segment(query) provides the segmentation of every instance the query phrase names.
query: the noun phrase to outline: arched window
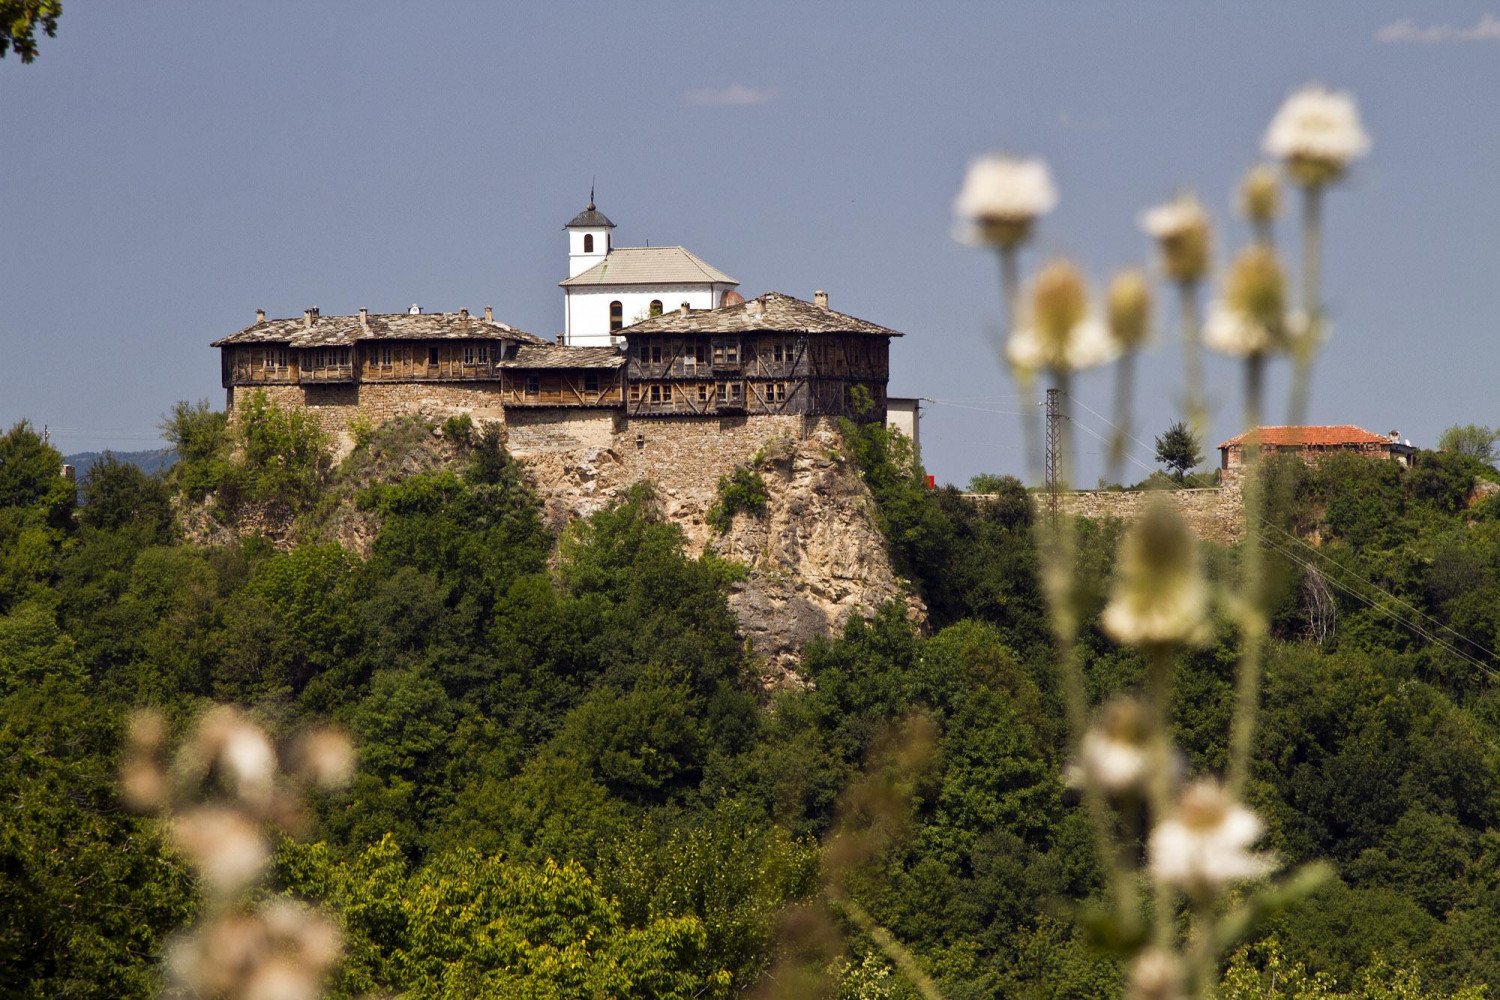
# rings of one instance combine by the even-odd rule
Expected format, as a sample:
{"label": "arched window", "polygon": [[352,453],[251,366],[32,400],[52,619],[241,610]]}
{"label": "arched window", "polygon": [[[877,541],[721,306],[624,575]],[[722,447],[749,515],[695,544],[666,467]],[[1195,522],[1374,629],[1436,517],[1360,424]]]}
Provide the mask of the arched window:
{"label": "arched window", "polygon": [[663,309],[662,301],[658,299],[654,299],[650,302],[649,309],[649,316],[654,317],[662,315]]}
{"label": "arched window", "polygon": [[594,249],[594,238],[593,234],[585,234],[583,238],[583,252],[587,254],[593,253]]}
{"label": "arched window", "polygon": [[615,300],[610,303],[609,309],[610,321],[610,328],[611,332],[617,331],[621,329],[623,325],[623,310],[622,301]]}

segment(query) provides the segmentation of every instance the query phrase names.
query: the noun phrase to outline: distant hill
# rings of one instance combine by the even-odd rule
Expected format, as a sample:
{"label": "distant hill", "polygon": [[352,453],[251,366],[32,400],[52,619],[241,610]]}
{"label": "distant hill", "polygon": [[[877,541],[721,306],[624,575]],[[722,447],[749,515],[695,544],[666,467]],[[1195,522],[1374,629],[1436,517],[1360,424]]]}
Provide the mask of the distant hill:
{"label": "distant hill", "polygon": [[[110,452],[116,460],[137,466],[150,475],[173,467],[177,460],[175,450],[168,448],[151,450]],[[93,464],[101,459],[105,453],[101,452],[83,452],[64,456],[64,462],[74,467],[78,479],[83,479]]]}

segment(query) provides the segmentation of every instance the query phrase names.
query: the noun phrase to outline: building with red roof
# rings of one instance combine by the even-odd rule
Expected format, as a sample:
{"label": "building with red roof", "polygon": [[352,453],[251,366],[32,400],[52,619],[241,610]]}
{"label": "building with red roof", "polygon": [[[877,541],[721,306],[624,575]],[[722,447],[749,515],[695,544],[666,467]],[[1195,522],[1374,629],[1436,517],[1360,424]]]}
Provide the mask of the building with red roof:
{"label": "building with red roof", "polygon": [[1350,453],[1374,459],[1395,460],[1406,466],[1415,449],[1394,430],[1385,435],[1377,434],[1354,425],[1303,425],[1299,426],[1264,426],[1237,435],[1219,445],[1222,471],[1238,469],[1244,464],[1247,449],[1258,443],[1262,455],[1277,454],[1296,454],[1305,461],[1312,462],[1333,454]]}

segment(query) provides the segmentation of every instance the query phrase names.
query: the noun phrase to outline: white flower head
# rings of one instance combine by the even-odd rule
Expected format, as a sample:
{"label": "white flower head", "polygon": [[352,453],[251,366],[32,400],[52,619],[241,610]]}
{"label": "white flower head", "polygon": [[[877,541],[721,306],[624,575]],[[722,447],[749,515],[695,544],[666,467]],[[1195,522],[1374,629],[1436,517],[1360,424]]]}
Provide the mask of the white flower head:
{"label": "white flower head", "polygon": [[267,809],[273,796],[277,769],[276,752],[269,739],[260,728],[231,706],[216,706],[200,718],[190,739],[183,749],[179,763],[189,779],[201,782],[218,775],[230,792],[242,801],[258,809]]}
{"label": "white flower head", "polygon": [[1149,840],[1150,867],[1155,877],[1163,882],[1178,886],[1193,894],[1204,894],[1230,883],[1259,877],[1271,871],[1275,864],[1269,855],[1253,852],[1249,849],[1263,833],[1263,825],[1257,816],[1228,793],[1215,781],[1206,779],[1193,783],[1184,790],[1174,811],[1154,827]]}
{"label": "white flower head", "polygon": [[1184,995],[1182,987],[1183,971],[1180,960],[1170,952],[1157,948],[1151,948],[1140,953],[1130,966],[1127,1000],[1180,1000]]}
{"label": "white flower head", "polygon": [[1371,143],[1362,126],[1355,101],[1349,93],[1331,91],[1319,84],[1310,84],[1292,94],[1277,111],[1264,137],[1264,149],[1268,154],[1286,161],[1289,171],[1298,182],[1311,186],[1325,184],[1338,179],[1353,161],[1367,153]]}
{"label": "white flower head", "polygon": [[1074,371],[1107,363],[1119,355],[1120,346],[1110,334],[1108,325],[1090,311],[1087,287],[1079,270],[1067,261],[1057,260],[1044,267],[1033,283],[1028,318],[1013,333],[1007,345],[1007,358],[1022,379],[1042,369],[1055,372]]}
{"label": "white flower head", "polygon": [[297,758],[300,771],[316,785],[329,790],[346,787],[352,779],[355,768],[355,750],[347,735],[340,730],[329,727],[321,727],[304,734],[297,744]]}
{"label": "white flower head", "polygon": [[1158,242],[1164,269],[1170,279],[1180,282],[1199,281],[1207,273],[1212,242],[1212,232],[1208,214],[1196,196],[1189,192],[1183,192],[1170,201],[1143,212],[1140,217],[1141,228]]}
{"label": "white flower head", "polygon": [[1122,698],[1114,701],[1105,707],[1096,723],[1086,732],[1081,742],[1077,770],[1081,779],[1110,794],[1119,794],[1139,788],[1144,779],[1149,759],[1147,741],[1149,729],[1143,708],[1135,700]]}
{"label": "white flower head", "polygon": [[1131,524],[1121,543],[1118,574],[1110,601],[1100,617],[1103,628],[1116,642],[1150,648],[1201,645],[1212,635],[1208,617],[1210,593],[1198,559],[1197,544],[1182,517],[1164,502],[1155,502]]}
{"label": "white flower head", "polygon": [[1035,220],[1053,209],[1057,205],[1058,197],[1045,161],[992,154],[972,161],[952,208],[962,227],[956,235],[962,242],[1003,247],[1014,247],[1025,241]]}
{"label": "white flower head", "polygon": [[204,806],[177,815],[172,819],[170,831],[173,844],[197,869],[210,889],[216,894],[231,895],[248,885],[259,876],[270,857],[269,846],[260,828],[237,809],[219,806]]}
{"label": "white flower head", "polygon": [[1205,344],[1212,349],[1237,357],[1261,356],[1291,346],[1293,331],[1286,309],[1285,274],[1273,250],[1263,245],[1254,245],[1244,250],[1234,261],[1226,278],[1223,299],[1212,307],[1203,334]]}

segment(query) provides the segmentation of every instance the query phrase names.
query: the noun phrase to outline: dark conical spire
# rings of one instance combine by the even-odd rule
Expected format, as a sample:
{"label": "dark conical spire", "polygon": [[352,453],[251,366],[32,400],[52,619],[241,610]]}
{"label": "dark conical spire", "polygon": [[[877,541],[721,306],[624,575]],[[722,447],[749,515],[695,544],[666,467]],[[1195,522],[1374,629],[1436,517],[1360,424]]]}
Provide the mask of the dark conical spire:
{"label": "dark conical spire", "polygon": [[597,210],[595,203],[595,182],[591,179],[589,200],[585,210],[577,215],[566,225],[564,229],[577,228],[592,228],[599,227],[612,228],[616,227],[609,219]]}

